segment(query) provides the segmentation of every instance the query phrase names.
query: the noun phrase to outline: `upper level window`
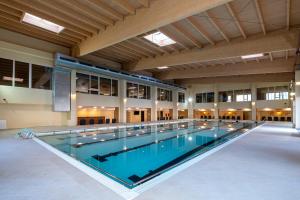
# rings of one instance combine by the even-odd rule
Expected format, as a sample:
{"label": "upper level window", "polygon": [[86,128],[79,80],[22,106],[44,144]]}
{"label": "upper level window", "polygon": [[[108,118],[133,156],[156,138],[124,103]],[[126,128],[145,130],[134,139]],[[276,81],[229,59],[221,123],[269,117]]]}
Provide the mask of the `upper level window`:
{"label": "upper level window", "polygon": [[151,92],[151,88],[148,86],[143,85],[134,83],[127,82],[127,97],[130,98],[147,99],[151,99],[151,95],[150,97]]}
{"label": "upper level window", "polygon": [[43,89],[50,90],[52,85],[52,68],[32,64],[32,88]]}
{"label": "upper level window", "polygon": [[232,102],[233,100],[233,91],[221,91],[223,92],[219,92],[219,102]]}
{"label": "upper level window", "polygon": [[99,77],[95,75],[90,75],[78,73],[76,75],[76,88],[77,92],[84,93],[94,94],[98,95],[98,94],[106,96],[118,96],[118,81],[116,80],[107,78]]}
{"label": "upper level window", "polygon": [[178,102],[181,103],[185,103],[185,93],[181,92],[178,92]]}
{"label": "upper level window", "polygon": [[283,100],[288,99],[288,86],[279,86],[275,87],[259,88],[257,88],[257,99],[260,100]]}
{"label": "upper level window", "polygon": [[157,88],[157,100],[162,101],[170,101],[171,103],[172,99],[172,91],[159,88]]}
{"label": "upper level window", "polygon": [[27,63],[16,61],[15,64],[15,77],[14,79],[16,88],[17,87],[29,87],[29,64]]}
{"label": "upper level window", "polygon": [[249,89],[245,89],[247,90],[236,90],[234,91],[235,99],[236,102],[244,102],[251,101],[251,90]]}
{"label": "upper level window", "polygon": [[196,96],[196,103],[210,103],[214,102],[214,92],[208,92],[206,93],[197,93]]}
{"label": "upper level window", "polygon": [[11,60],[0,58],[0,85],[3,85],[12,86],[13,74],[13,60]]}

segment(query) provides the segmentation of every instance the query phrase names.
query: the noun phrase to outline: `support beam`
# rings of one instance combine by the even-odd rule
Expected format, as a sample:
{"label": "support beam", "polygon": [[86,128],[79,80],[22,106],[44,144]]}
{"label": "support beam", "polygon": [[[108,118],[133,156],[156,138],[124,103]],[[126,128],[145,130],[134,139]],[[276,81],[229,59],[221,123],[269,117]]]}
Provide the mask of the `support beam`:
{"label": "support beam", "polygon": [[231,40],[230,44],[222,43],[214,45],[215,46],[205,47],[200,50],[192,50],[179,53],[175,53],[170,55],[158,56],[152,59],[141,59],[136,65],[130,69],[133,71],[142,70],[156,68],[162,66],[169,66],[187,64],[191,63],[204,62],[229,58],[238,57],[245,55],[277,51],[287,50],[291,49],[295,49],[297,46],[299,35],[299,30],[292,30],[288,31],[284,30],[279,31],[271,32],[266,36],[258,35],[249,37],[245,40],[240,38],[240,39]]}
{"label": "support beam", "polygon": [[190,16],[192,17],[188,17],[187,20],[202,36],[203,37],[207,40],[210,44],[215,45],[215,43],[205,31],[204,33],[204,31],[200,25],[197,21],[194,16]]}
{"label": "support beam", "polygon": [[290,0],[286,0],[287,2],[286,3],[287,7],[286,14],[286,27],[288,31],[290,27],[290,8],[291,4]]}
{"label": "support beam", "polygon": [[222,76],[234,76],[241,75],[262,74],[275,73],[294,72],[294,59],[290,58],[292,59],[287,60],[283,59],[274,61],[260,61],[259,63],[253,62],[249,62],[246,64],[242,63],[227,65],[224,66],[220,65],[212,66],[195,70],[190,69],[188,70],[177,72],[179,71],[166,71],[163,73],[161,73],[156,77],[163,80],[176,79],[199,78],[215,77]]}
{"label": "support beam", "polygon": [[[109,27],[104,31],[100,33],[89,38],[81,43],[79,47],[80,51],[79,56],[85,55],[87,54],[104,48],[144,33],[172,23],[193,15],[203,12],[207,10],[232,1],[233,0],[202,0],[200,4],[198,0],[162,0],[160,1],[153,1],[150,7],[148,8],[138,10],[136,14],[129,16],[123,21],[119,21],[113,26]],[[145,19],[148,19],[146,24]]]}
{"label": "support beam", "polygon": [[185,28],[180,27],[180,25],[176,23],[172,24],[172,25],[176,30],[177,31],[181,33],[185,38],[199,48],[202,48],[202,44],[199,42],[197,38],[196,38],[190,33],[184,29]]}
{"label": "support beam", "polygon": [[205,13],[208,19],[215,28],[228,43],[230,41],[228,37],[224,32],[219,25],[215,20],[213,16],[207,12]]}
{"label": "support beam", "polygon": [[260,3],[259,5],[259,0],[254,0],[257,13],[260,25],[261,25],[262,30],[264,34],[266,34],[266,30],[263,16],[261,10]]}
{"label": "support beam", "polygon": [[244,38],[245,40],[247,37],[244,30],[241,25],[237,17],[230,4],[231,3],[227,3],[226,5],[227,9],[231,15],[234,20],[236,25]]}
{"label": "support beam", "polygon": [[179,80],[175,83],[183,85],[187,84],[208,84],[219,83],[217,84],[224,83],[245,83],[266,82],[288,82],[294,79],[295,77],[295,73],[293,72],[286,72],[288,73],[264,74],[249,75],[237,76],[217,77],[205,78],[185,79]]}
{"label": "support beam", "polygon": [[122,9],[131,14],[135,14],[135,8],[132,6],[130,4],[127,0],[126,1],[122,0],[112,0],[112,3],[118,6]]}

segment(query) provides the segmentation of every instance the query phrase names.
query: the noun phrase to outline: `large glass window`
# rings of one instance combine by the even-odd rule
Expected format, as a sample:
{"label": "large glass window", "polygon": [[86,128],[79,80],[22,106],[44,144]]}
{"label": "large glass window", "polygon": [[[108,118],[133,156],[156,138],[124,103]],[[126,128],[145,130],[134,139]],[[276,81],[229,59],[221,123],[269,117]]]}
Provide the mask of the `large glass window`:
{"label": "large glass window", "polygon": [[151,88],[148,86],[138,84],[129,82],[127,82],[127,97],[130,98],[147,99],[151,99]]}
{"label": "large glass window", "polygon": [[185,103],[185,93],[181,92],[178,92],[178,102],[181,103]]}
{"label": "large glass window", "polygon": [[236,90],[234,91],[235,99],[236,102],[240,102],[251,101],[251,90],[249,89],[245,90]]}
{"label": "large glass window", "polygon": [[90,80],[91,80],[90,84],[90,88],[89,91],[90,89],[90,94],[97,94],[98,96],[99,90],[98,76],[90,76]]}
{"label": "large glass window", "polygon": [[288,86],[277,86],[277,87],[259,88],[257,88],[257,99],[260,100],[281,100],[288,99]]}
{"label": "large glass window", "polygon": [[89,93],[89,75],[78,73],[77,72],[76,83],[77,92],[84,93]]}
{"label": "large glass window", "polygon": [[52,68],[32,64],[32,88],[43,89],[50,90],[52,85]]}
{"label": "large glass window", "polygon": [[157,95],[157,100],[162,101],[170,101],[171,103],[172,99],[172,91],[159,88],[157,88],[157,93],[158,97]]}
{"label": "large glass window", "polygon": [[112,96],[118,96],[118,80],[116,80],[112,79]]}
{"label": "large glass window", "polygon": [[196,103],[210,103],[214,102],[214,92],[208,92],[206,93],[197,93],[196,96]]}
{"label": "large glass window", "polygon": [[219,93],[219,102],[233,102],[233,91],[222,91],[220,92]]}
{"label": "large glass window", "polygon": [[104,78],[100,77],[100,94],[106,96],[111,96],[111,79]]}
{"label": "large glass window", "polygon": [[14,77],[15,82],[15,86],[18,87],[29,87],[29,63],[19,62],[20,61],[15,61],[15,79]]}
{"label": "large glass window", "polygon": [[12,86],[13,72],[13,61],[11,60],[0,58],[0,85],[3,85]]}
{"label": "large glass window", "polygon": [[127,82],[127,97],[130,98],[138,98],[138,84]]}

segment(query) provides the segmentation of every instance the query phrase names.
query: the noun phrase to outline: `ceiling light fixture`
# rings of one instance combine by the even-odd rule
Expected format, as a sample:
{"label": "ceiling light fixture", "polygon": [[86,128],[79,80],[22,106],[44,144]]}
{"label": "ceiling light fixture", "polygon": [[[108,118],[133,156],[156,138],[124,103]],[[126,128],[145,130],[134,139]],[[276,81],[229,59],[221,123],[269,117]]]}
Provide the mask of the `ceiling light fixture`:
{"label": "ceiling light fixture", "polygon": [[22,23],[23,22],[39,27],[47,30],[52,32],[59,33],[64,29],[64,27],[49,21],[28,13],[25,13],[22,19]]}
{"label": "ceiling light fixture", "polygon": [[156,68],[160,69],[166,69],[170,67],[167,66],[163,66],[159,67]]}
{"label": "ceiling light fixture", "polygon": [[145,36],[144,37],[144,38],[157,45],[162,47],[163,46],[172,45],[170,44],[175,44],[176,42],[161,32],[159,31]]}
{"label": "ceiling light fixture", "polygon": [[242,59],[246,59],[255,58],[262,57],[265,55],[262,53],[258,53],[260,54],[252,54],[241,56]]}

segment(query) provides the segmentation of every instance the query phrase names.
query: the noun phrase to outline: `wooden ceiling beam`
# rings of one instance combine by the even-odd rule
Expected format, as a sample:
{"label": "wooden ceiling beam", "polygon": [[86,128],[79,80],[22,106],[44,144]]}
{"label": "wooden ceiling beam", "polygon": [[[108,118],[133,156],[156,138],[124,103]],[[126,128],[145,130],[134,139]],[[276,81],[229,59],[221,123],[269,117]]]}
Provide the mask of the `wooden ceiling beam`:
{"label": "wooden ceiling beam", "polygon": [[[121,52],[123,54],[128,55],[136,59],[137,60],[142,58],[143,57],[139,55],[130,51],[128,51],[121,46],[119,46],[118,44],[111,47],[114,48]],[[110,46],[109,48],[111,48]]]}
{"label": "wooden ceiling beam", "polygon": [[94,34],[98,33],[98,29],[94,28],[96,27],[91,26],[85,22],[80,20],[81,19],[76,19],[76,17],[73,17],[68,14],[58,9],[55,6],[52,1],[50,3],[50,1],[30,0],[16,0],[19,1],[21,3],[23,3],[35,8],[50,15],[72,24],[76,24],[76,26],[80,27],[89,32]]}
{"label": "wooden ceiling beam", "polygon": [[150,6],[149,0],[138,0],[138,3],[142,5],[142,6],[147,8],[148,7]]}
{"label": "wooden ceiling beam", "polygon": [[221,35],[227,42],[230,42],[230,39],[228,37],[220,27],[220,25],[216,22],[214,18],[210,13],[206,12],[205,13],[205,14],[210,22]]}
{"label": "wooden ceiling beam", "polygon": [[0,3],[0,10],[4,12],[15,16],[21,18],[21,17],[23,14],[24,13],[20,11],[13,8],[9,7],[5,5],[1,5]]}
{"label": "wooden ceiling beam", "polygon": [[123,50],[119,48],[114,45],[115,46],[108,47],[107,50],[110,51],[114,52],[116,55],[114,56],[119,56],[119,55],[125,58],[132,60],[137,60],[140,58],[135,55],[133,55],[123,51]]}
{"label": "wooden ceiling beam", "polygon": [[193,28],[197,30],[201,35],[203,37],[207,40],[210,44],[215,45],[215,43],[208,35],[203,29],[197,21],[194,16],[190,16],[192,17],[189,17],[185,20],[190,24],[191,24]]}
{"label": "wooden ceiling beam", "polygon": [[155,53],[152,51],[151,51],[147,48],[140,46],[134,42],[130,40],[124,41],[125,44],[129,44],[130,45],[134,48],[140,51],[141,51],[151,57],[153,57],[157,54]]}
{"label": "wooden ceiling beam", "polygon": [[286,0],[286,8],[287,6],[286,11],[286,27],[288,31],[290,27],[290,15],[291,5],[291,1],[290,0]]}
{"label": "wooden ceiling beam", "polygon": [[0,18],[0,27],[6,28],[6,29],[21,33],[29,36],[34,37],[50,42],[60,45],[70,48],[71,46],[77,44],[74,42],[70,41],[67,39],[66,38],[62,39],[60,37],[56,37],[49,33],[45,31],[33,30],[29,25],[25,25],[25,26],[7,18],[8,17],[3,17],[3,15],[1,15]]}
{"label": "wooden ceiling beam", "polygon": [[187,45],[177,39],[173,32],[170,31],[164,28],[159,28],[160,33],[161,32],[176,42],[176,44],[177,44],[183,48],[185,49],[189,49],[189,47],[185,46]]}
{"label": "wooden ceiling beam", "polygon": [[147,57],[145,58],[152,57],[151,55],[149,56],[148,54],[141,51],[140,51],[133,46],[129,45],[131,44],[127,44],[123,42],[121,43],[117,44],[121,46],[128,51],[130,51],[137,54],[142,56],[143,57]]}
{"label": "wooden ceiling beam", "polygon": [[198,41],[199,40],[192,35],[192,34],[185,30],[176,23],[174,23],[173,22],[172,27],[174,27],[176,31],[180,32],[184,37],[185,38],[196,46],[196,47],[201,48],[202,48],[202,44]]}
{"label": "wooden ceiling beam", "polygon": [[261,25],[262,30],[264,34],[266,34],[266,30],[263,16],[262,14],[260,5],[258,0],[254,0],[255,6],[257,13],[260,25]]}
{"label": "wooden ceiling beam", "polygon": [[219,65],[213,65],[209,67],[205,68],[200,68],[196,70],[192,69],[185,70],[184,72],[176,72],[176,71],[161,73],[158,75],[156,77],[162,80],[178,79],[197,78],[203,78],[223,76],[234,76],[243,75],[260,74],[275,73],[294,72],[294,59],[284,60],[286,59],[279,59],[275,61],[262,61],[258,63],[254,62],[248,62],[247,64],[241,63],[233,64],[229,64],[225,66]]}
{"label": "wooden ceiling beam", "polygon": [[111,17],[118,20],[123,20],[123,15],[119,13],[113,9],[109,6],[102,2],[98,0],[87,0],[97,7],[97,9],[101,10],[102,12]]}
{"label": "wooden ceiling beam", "polygon": [[269,55],[270,61],[273,61],[274,59],[271,51],[270,53],[269,51]]}
{"label": "wooden ceiling beam", "polygon": [[135,37],[134,40],[136,40],[148,47],[154,49],[159,52],[161,53],[165,53],[167,54],[170,53],[162,48],[158,47],[158,46],[147,41],[146,40],[139,37]]}
{"label": "wooden ceiling beam", "polygon": [[128,2],[130,1],[124,0],[111,0],[111,2],[127,12],[131,14],[135,14],[135,8]]}
{"label": "wooden ceiling beam", "polygon": [[226,7],[233,19],[235,23],[238,28],[244,39],[248,38],[247,37],[244,30],[241,25],[239,21],[237,16],[236,15],[236,14],[233,9],[231,5],[229,4],[231,3],[227,3],[226,6]]}
{"label": "wooden ceiling beam", "polygon": [[185,51],[168,55],[158,56],[152,59],[142,59],[137,62],[134,66],[130,69],[134,71],[156,68],[160,66],[170,66],[177,65],[200,62],[204,62],[213,60],[217,60],[229,58],[238,57],[246,55],[269,52],[281,51],[289,49],[293,49],[297,48],[298,41],[299,37],[299,30],[295,29],[289,30],[291,31],[282,30],[271,32],[266,36],[260,34],[249,36],[246,40],[242,40],[239,38],[234,39],[229,43],[219,43],[213,46],[205,47],[200,51],[198,50],[193,50]]}
{"label": "wooden ceiling beam", "polygon": [[92,33],[89,32],[72,24],[59,19],[39,10],[30,6],[28,6],[25,4],[24,4],[17,2],[14,0],[6,1],[8,0],[0,0],[0,4],[5,5],[12,8],[19,10],[23,12],[27,12],[40,17],[47,20],[51,21],[58,24],[83,36],[92,36]]}
{"label": "wooden ceiling beam", "polygon": [[[233,0],[201,0],[201,4],[198,0],[164,0],[162,1],[155,1],[151,2],[151,6],[148,8],[141,9],[134,15],[127,16],[122,22],[116,22],[115,26],[110,26],[104,31],[94,36],[89,38],[81,43],[79,47],[79,56],[85,55],[94,51],[96,51],[142,34],[149,31],[154,30],[185,18],[205,11],[231,1]],[[147,19],[147,23],[145,23],[145,19]],[[111,2],[117,2],[116,0]]]}
{"label": "wooden ceiling beam", "polygon": [[278,73],[260,74],[250,75],[228,76],[218,77],[202,78],[184,79],[176,80],[176,83],[179,84],[183,85],[190,84],[212,84],[219,83],[217,84],[224,83],[243,83],[272,82],[289,82],[295,78],[295,73],[293,72],[287,72],[285,73]]}

